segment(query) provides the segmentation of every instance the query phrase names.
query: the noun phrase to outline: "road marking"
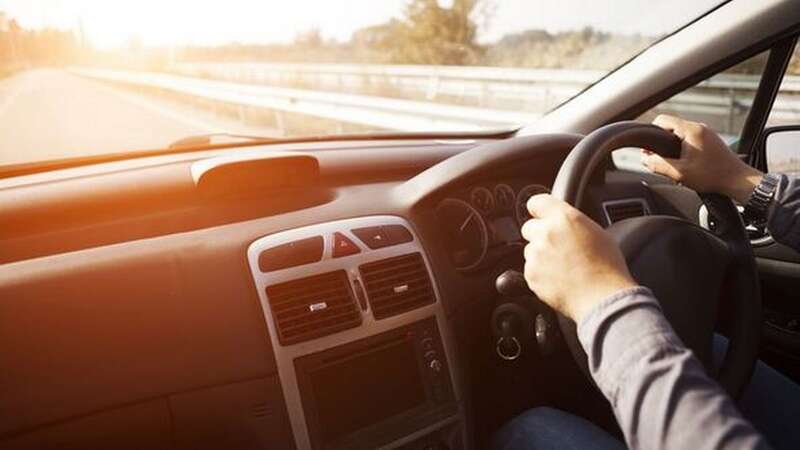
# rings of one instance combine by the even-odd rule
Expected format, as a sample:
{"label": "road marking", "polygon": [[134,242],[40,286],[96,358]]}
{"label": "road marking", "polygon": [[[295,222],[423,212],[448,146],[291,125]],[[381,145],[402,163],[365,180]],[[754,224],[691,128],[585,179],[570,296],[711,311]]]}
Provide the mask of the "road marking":
{"label": "road marking", "polygon": [[[211,133],[222,133],[230,131],[200,119],[194,118],[148,100],[138,95],[122,91],[95,81],[80,77],[82,80],[90,82],[106,92],[132,104],[147,109],[196,129]],[[70,73],[69,76],[75,76]]]}

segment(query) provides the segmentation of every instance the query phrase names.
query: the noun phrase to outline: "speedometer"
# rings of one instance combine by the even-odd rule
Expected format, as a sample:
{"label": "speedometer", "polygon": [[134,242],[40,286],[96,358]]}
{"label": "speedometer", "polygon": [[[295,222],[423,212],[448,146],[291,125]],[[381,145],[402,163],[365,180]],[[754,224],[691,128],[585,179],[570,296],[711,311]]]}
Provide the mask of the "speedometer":
{"label": "speedometer", "polygon": [[456,199],[445,199],[438,206],[436,212],[437,220],[440,224],[445,246],[455,267],[460,270],[470,270],[476,268],[483,260],[487,252],[489,238],[487,226],[481,214],[467,202]]}
{"label": "speedometer", "polygon": [[516,214],[517,220],[520,226],[524,224],[530,217],[527,207],[527,201],[531,196],[543,193],[548,193],[549,191],[545,186],[533,184],[523,187],[517,195],[516,204]]}

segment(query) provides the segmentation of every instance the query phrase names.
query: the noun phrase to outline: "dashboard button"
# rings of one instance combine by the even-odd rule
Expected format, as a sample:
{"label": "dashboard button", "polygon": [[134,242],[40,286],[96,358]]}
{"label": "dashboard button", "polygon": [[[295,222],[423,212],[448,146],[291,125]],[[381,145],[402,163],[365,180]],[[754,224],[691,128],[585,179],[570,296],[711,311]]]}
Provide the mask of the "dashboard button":
{"label": "dashboard button", "polygon": [[311,263],[317,262],[321,260],[323,252],[323,240],[322,236],[316,236],[303,239],[280,245],[262,251],[259,256],[259,267],[262,272],[268,272]]}
{"label": "dashboard button", "polygon": [[384,232],[383,227],[379,226],[373,227],[364,227],[351,230],[355,235],[371,249],[377,249],[393,245],[389,240]]}
{"label": "dashboard button", "polygon": [[354,242],[340,232],[335,232],[333,236],[333,257],[335,258],[347,256],[360,253],[359,249]]}
{"label": "dashboard button", "polygon": [[390,243],[390,245],[395,245],[413,241],[413,238],[410,232],[407,228],[402,225],[386,225],[381,228],[383,228],[383,232],[385,236]]}

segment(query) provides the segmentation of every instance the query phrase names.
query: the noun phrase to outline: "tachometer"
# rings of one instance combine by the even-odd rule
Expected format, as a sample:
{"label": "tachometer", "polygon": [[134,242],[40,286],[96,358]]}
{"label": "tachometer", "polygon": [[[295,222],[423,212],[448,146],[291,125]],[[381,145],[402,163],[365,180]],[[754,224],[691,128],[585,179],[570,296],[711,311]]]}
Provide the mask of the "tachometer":
{"label": "tachometer", "polygon": [[527,201],[531,196],[542,193],[548,193],[549,191],[545,186],[535,185],[528,185],[521,189],[516,198],[516,214],[517,220],[520,226],[526,222],[530,217],[527,207]]}
{"label": "tachometer", "polygon": [[438,205],[436,213],[438,221],[440,225],[445,246],[455,267],[460,270],[470,270],[478,266],[483,260],[487,251],[489,238],[487,226],[480,213],[467,202],[456,199],[445,199]]}

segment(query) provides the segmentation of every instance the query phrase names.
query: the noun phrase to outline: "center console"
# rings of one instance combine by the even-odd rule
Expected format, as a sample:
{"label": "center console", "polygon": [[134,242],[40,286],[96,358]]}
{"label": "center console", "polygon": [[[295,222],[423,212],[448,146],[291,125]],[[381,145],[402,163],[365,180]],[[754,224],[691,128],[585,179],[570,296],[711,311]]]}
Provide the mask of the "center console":
{"label": "center console", "polygon": [[455,362],[452,341],[427,258],[411,226],[404,219],[393,216],[373,216],[326,223],[291,230],[261,238],[248,248],[248,258],[274,349],[279,374],[297,448],[319,450],[386,448],[429,450],[465,449],[460,390],[453,370]]}

